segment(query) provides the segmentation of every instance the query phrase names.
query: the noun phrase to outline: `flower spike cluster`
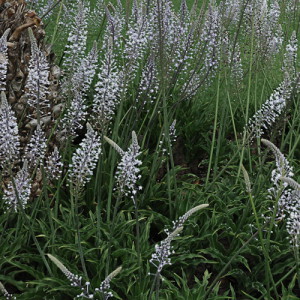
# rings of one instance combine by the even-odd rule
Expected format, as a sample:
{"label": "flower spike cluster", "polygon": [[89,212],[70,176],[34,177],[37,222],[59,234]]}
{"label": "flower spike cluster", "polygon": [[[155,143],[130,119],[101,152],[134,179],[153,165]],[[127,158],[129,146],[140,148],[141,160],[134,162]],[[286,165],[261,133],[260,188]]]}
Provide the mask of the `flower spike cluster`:
{"label": "flower spike cluster", "polygon": [[28,99],[28,104],[38,113],[36,114],[40,117],[46,114],[43,111],[49,107],[49,100],[47,99],[49,92],[48,88],[50,83],[48,77],[49,79],[49,65],[43,52],[38,48],[36,40],[34,36],[31,28],[28,29],[31,45],[31,57],[29,65],[29,71],[25,88]]}
{"label": "flower spike cluster", "polygon": [[286,47],[286,52],[285,50],[283,65],[282,69],[286,77],[290,78],[291,81],[294,76],[295,76],[296,70],[295,68],[297,63],[298,39],[297,41],[296,32],[294,31]]}
{"label": "flower spike cluster", "polygon": [[72,162],[69,166],[70,169],[69,174],[69,180],[73,185],[74,188],[79,189],[83,187],[86,183],[90,181],[92,175],[97,163],[99,156],[101,152],[101,145],[100,138],[97,134],[93,129],[89,123],[87,123],[87,132],[84,138],[80,144],[79,147],[73,155],[72,158]]}
{"label": "flower spike cluster", "polygon": [[174,231],[169,234],[166,239],[165,239],[158,244],[155,245],[155,251],[152,255],[150,262],[151,263],[157,268],[157,273],[160,274],[162,270],[165,265],[171,265],[171,260],[170,255],[174,253],[172,250],[171,245],[172,240],[180,234],[183,229],[183,227],[177,227]]}
{"label": "flower spike cluster", "polygon": [[0,290],[3,294],[6,300],[15,300],[16,298],[16,297],[9,293],[1,282],[0,283]]}
{"label": "flower spike cluster", "polygon": [[43,160],[45,156],[47,148],[46,138],[44,133],[39,124],[37,126],[29,142],[29,143],[25,149],[25,155],[28,161],[30,169],[31,168],[33,168],[39,165]]}
{"label": "flower spike cluster", "polygon": [[91,84],[97,69],[98,53],[96,41],[95,40],[93,46],[87,56],[82,59],[80,64],[74,73],[71,79],[71,85],[72,89],[76,89],[76,90],[81,92],[85,96]]}
{"label": "flower spike cluster", "polygon": [[180,217],[174,222],[173,223],[173,230],[174,230],[179,227],[183,227],[184,223],[186,222],[189,217],[198,211],[203,209],[209,206],[208,204],[202,204],[193,208],[188,211],[183,215]]}
{"label": "flower spike cluster", "polygon": [[293,84],[297,81],[295,67],[297,56],[298,42],[294,31],[286,48],[282,69],[284,73],[284,79],[281,83],[278,88],[274,90],[270,97],[254,115],[248,122],[247,127],[250,137],[250,139],[256,138],[260,138],[266,129],[267,129],[272,125],[285,109],[288,101],[291,97],[292,93],[292,88]]}
{"label": "flower spike cluster", "polygon": [[121,80],[122,74],[119,70],[116,61],[111,44],[109,44],[104,58],[102,61],[102,65],[101,70],[98,75],[98,81],[95,87],[95,93],[92,110],[96,125],[104,132],[106,131],[115,113],[115,110],[118,104],[121,90]]}
{"label": "flower spike cluster", "polygon": [[81,290],[81,294],[77,295],[77,298],[79,298],[83,297],[88,299],[92,299],[94,298],[94,294],[90,294],[89,289],[90,283],[88,282],[86,282],[84,286],[82,283],[82,277],[69,271],[57,258],[50,254],[47,254],[47,255],[52,262],[59,268],[71,283],[71,286],[80,288]]}
{"label": "flower spike cluster", "polygon": [[171,262],[170,255],[174,253],[174,251],[172,251],[171,243],[174,238],[180,234],[183,229],[184,224],[189,217],[196,212],[204,208],[208,207],[208,204],[202,204],[193,208],[186,212],[183,216],[179,217],[179,219],[173,222],[173,226],[171,231],[167,230],[164,231],[167,233],[167,238],[162,241],[158,244],[155,245],[155,251],[152,255],[150,262],[151,263],[155,266],[157,270],[157,274],[160,274],[162,270],[165,265],[171,265]]}
{"label": "flower spike cluster", "polygon": [[8,35],[10,31],[10,29],[7,29],[4,33],[0,39],[0,91],[5,91],[6,87],[6,77],[8,61],[7,54],[7,45],[6,43]]}
{"label": "flower spike cluster", "polygon": [[202,71],[204,74],[208,72],[212,73],[214,75],[218,67],[220,56],[220,43],[219,38],[221,25],[220,24],[220,14],[217,8],[214,4],[214,1],[211,2],[213,3],[209,5],[204,26],[203,31],[201,35],[201,41],[204,46],[205,44],[205,59],[204,66]]}
{"label": "flower spike cluster", "polygon": [[128,38],[124,50],[124,56],[127,62],[126,67],[124,73],[128,77],[127,80],[134,79],[140,63],[145,53],[147,44],[148,44],[150,34],[149,29],[150,29],[149,25],[149,21],[146,17],[142,12],[142,8],[135,3],[133,7],[133,12],[131,20],[129,22],[129,27],[127,33]]}
{"label": "flower spike cluster", "polygon": [[[273,183],[273,187],[268,190],[273,199],[278,199],[278,207],[277,216],[278,218],[286,220],[286,228],[291,238],[291,243],[294,247],[299,248],[300,246],[300,185],[296,181],[292,179],[293,173],[292,167],[290,166],[288,161],[276,146],[268,140],[262,139],[262,143],[272,150],[275,157],[276,164],[276,168],[272,172],[271,180]],[[292,189],[288,188],[289,185]]]}
{"label": "flower spike cluster", "polygon": [[105,137],[105,139],[122,157],[120,162],[117,167],[116,177],[117,183],[117,188],[121,194],[127,195],[126,196],[130,195],[133,200],[138,190],[142,189],[142,186],[137,187],[137,182],[142,176],[137,174],[140,172],[139,166],[143,163],[137,158],[141,153],[140,150],[140,145],[139,147],[136,134],[133,130],[132,135],[132,142],[127,151],[122,150],[116,143],[109,138]]}
{"label": "flower spike cluster", "polygon": [[86,48],[87,32],[87,17],[89,14],[89,9],[86,5],[82,0],[77,0],[77,10],[76,14],[72,19],[71,31],[68,36],[68,43],[66,46],[67,48],[65,52],[66,57],[64,61],[64,65],[70,74],[71,74],[79,67],[80,63],[84,56]]}
{"label": "flower spike cluster", "polygon": [[289,99],[291,95],[291,88],[289,80],[285,79],[279,86],[271,95],[269,99],[262,105],[261,109],[258,110],[248,122],[247,129],[249,133],[250,139],[256,138],[260,138],[263,134],[265,130],[269,128],[276,120],[279,115],[285,110],[286,104]]}
{"label": "flower spike cluster", "polygon": [[139,103],[140,107],[145,107],[148,103],[148,105],[147,109],[152,106],[158,93],[159,89],[159,84],[157,76],[157,69],[153,55],[150,55],[143,69],[139,86],[138,91],[136,102]]}
{"label": "flower spike cluster", "polygon": [[96,293],[101,293],[105,300],[113,296],[111,292],[109,291],[110,287],[110,284],[111,280],[121,272],[122,268],[121,266],[119,267],[107,276],[104,281],[100,284],[100,287],[95,289],[93,293],[89,291],[90,287],[90,282],[86,282],[83,286],[82,281],[82,277],[78,275],[74,274],[67,269],[57,258],[50,254],[46,254],[49,258],[63,273],[71,283],[71,286],[80,288],[81,292],[81,294],[77,295],[77,299],[82,297],[88,299],[94,299]]}
{"label": "flower spike cluster", "polygon": [[62,172],[63,163],[61,161],[61,156],[56,146],[55,146],[53,151],[47,159],[46,161],[46,165],[45,169],[48,177],[50,180],[58,180]]}
{"label": "flower spike cluster", "polygon": [[269,141],[265,139],[261,139],[261,142],[267,146],[273,153],[275,157],[276,165],[276,170],[273,171],[272,176],[272,180],[274,184],[278,183],[280,177],[287,177],[291,178],[294,174],[293,173],[293,169],[290,165],[288,161],[281,152],[274,144]]}
{"label": "flower spike cluster", "polygon": [[19,148],[20,144],[19,140],[17,120],[14,113],[8,103],[4,92],[2,90],[1,94],[0,117],[0,167],[4,168],[9,165],[11,166],[14,162],[18,161],[19,155]]}
{"label": "flower spike cluster", "polygon": [[127,195],[126,196],[130,195],[133,200],[137,192],[141,187],[137,187],[137,182],[141,177],[141,175],[137,175],[140,171],[139,167],[142,163],[137,157],[141,154],[137,139],[136,133],[133,130],[132,135],[132,143],[129,147],[127,151],[123,151],[118,145],[109,139],[106,139],[122,156],[121,160],[117,167],[116,177],[117,183],[117,188],[121,194]]}
{"label": "flower spike cluster", "polygon": [[57,258],[50,254],[47,254],[47,255],[52,262],[59,268],[68,279],[69,280],[71,281],[71,285],[74,286],[80,286],[82,277],[74,274],[67,269]]}
{"label": "flower spike cluster", "polygon": [[100,287],[95,289],[95,292],[100,292],[103,296],[105,300],[108,299],[113,296],[112,292],[109,291],[110,287],[110,283],[112,279],[120,273],[122,269],[121,265],[120,267],[119,267],[108,275],[102,283],[101,281]]}
{"label": "flower spike cluster", "polygon": [[69,135],[74,136],[76,136],[78,129],[82,129],[83,125],[82,124],[85,119],[87,115],[87,107],[85,103],[85,99],[83,93],[80,91],[75,90],[74,95],[69,107],[68,107],[64,116],[61,121],[61,125],[60,125],[62,129],[61,134],[65,137]]}
{"label": "flower spike cluster", "polygon": [[7,209],[16,212],[18,211],[21,206],[24,209],[30,197],[31,190],[31,186],[30,179],[28,171],[28,164],[26,160],[25,160],[23,164],[23,168],[18,172],[13,180],[9,183],[7,188],[4,192],[4,194],[3,198],[7,207]]}

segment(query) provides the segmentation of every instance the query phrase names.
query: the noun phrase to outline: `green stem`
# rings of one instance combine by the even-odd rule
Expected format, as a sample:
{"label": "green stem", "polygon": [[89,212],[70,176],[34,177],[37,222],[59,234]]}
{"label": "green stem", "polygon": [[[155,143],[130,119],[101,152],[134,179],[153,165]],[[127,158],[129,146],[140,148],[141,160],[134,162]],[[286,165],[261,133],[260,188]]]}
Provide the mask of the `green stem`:
{"label": "green stem", "polygon": [[81,243],[80,224],[79,217],[78,206],[79,192],[76,188],[75,190],[74,213],[74,224],[76,228],[77,240],[78,249],[81,263],[83,271],[86,277],[87,279],[88,277],[88,275],[84,258],[83,249]]}
{"label": "green stem", "polygon": [[158,300],[159,298],[160,281],[160,272],[157,271],[154,278],[151,288],[149,295],[149,300],[151,300],[152,296],[155,290],[155,299]]}
{"label": "green stem", "polygon": [[54,30],[53,31],[53,32],[50,44],[53,45],[54,45],[54,41],[56,37],[56,35],[58,31],[58,27],[61,13],[62,13],[63,3],[64,1],[62,0],[60,4],[60,6],[56,21]]}
{"label": "green stem", "polygon": [[215,144],[217,127],[218,119],[219,100],[220,94],[220,85],[221,77],[221,73],[219,70],[218,83],[217,89],[216,104],[215,109],[214,124],[212,141],[211,146],[209,161],[205,185],[207,185],[209,181],[210,173],[212,164],[214,149]]}
{"label": "green stem", "polygon": [[139,280],[143,279],[142,278],[142,262],[141,258],[140,241],[140,231],[139,220],[138,205],[136,197],[135,196],[133,200],[135,209],[136,228],[136,248],[138,260],[138,264]]}
{"label": "green stem", "polygon": [[109,239],[108,246],[108,250],[106,268],[106,276],[108,276],[110,268],[110,263],[112,247],[112,242],[114,237],[114,233],[116,224],[116,219],[119,207],[121,202],[122,196],[121,192],[119,192],[114,208],[113,215],[111,222]]}
{"label": "green stem", "polygon": [[[263,252],[265,260],[265,270],[266,278],[271,280],[276,295],[278,298],[278,296],[275,283],[273,277],[269,262],[270,260],[269,253],[266,248],[264,244],[263,236],[261,227],[259,221],[256,209],[253,198],[251,193],[249,193],[249,197],[251,204],[252,208],[256,223],[256,225],[258,229],[259,237]],[[270,293],[270,289],[268,287],[268,299],[271,299]]]}
{"label": "green stem", "polygon": [[[249,67],[249,73],[248,84],[247,95],[246,108],[245,119],[245,123],[246,125],[248,121],[249,111],[249,107],[251,94],[252,76],[253,53],[254,43],[254,20],[252,20],[251,40],[250,56]],[[242,151],[241,153],[239,166],[238,173],[236,179],[236,184],[238,180],[240,175],[241,169],[243,163],[244,153],[245,148],[243,147],[242,146]],[[245,130],[243,134],[243,138],[242,145],[246,145],[245,144],[247,137],[247,131]]]}

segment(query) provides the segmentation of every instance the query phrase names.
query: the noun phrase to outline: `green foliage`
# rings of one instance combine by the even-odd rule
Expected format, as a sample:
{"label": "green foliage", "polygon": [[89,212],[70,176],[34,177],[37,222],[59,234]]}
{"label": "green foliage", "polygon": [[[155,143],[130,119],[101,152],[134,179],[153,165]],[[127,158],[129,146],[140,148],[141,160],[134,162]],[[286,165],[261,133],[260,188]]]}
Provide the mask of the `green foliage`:
{"label": "green foliage", "polygon": [[[81,293],[80,287],[72,287],[69,281],[44,254],[50,253],[57,257],[71,273],[82,276],[82,283],[90,282],[93,289],[98,288],[108,275],[120,265],[123,269],[111,282],[110,290],[115,299],[146,300],[171,300],[264,299],[300,299],[299,248],[292,248],[285,227],[285,220],[274,220],[271,227],[266,217],[274,207],[274,199],[269,198],[268,190],[271,186],[270,177],[274,164],[274,158],[260,145],[260,140],[248,141],[243,131],[249,119],[261,106],[282,80],[283,75],[280,70],[284,49],[280,50],[270,61],[265,62],[263,53],[259,53],[256,42],[251,46],[251,36],[242,36],[240,32],[237,38],[242,47],[244,74],[240,83],[233,79],[230,67],[223,61],[212,79],[199,87],[194,96],[188,99],[182,99],[182,85],[188,79],[186,74],[175,83],[165,74],[169,53],[157,52],[157,61],[161,85],[154,102],[134,107],[143,68],[146,64],[148,52],[139,63],[135,76],[123,93],[109,129],[99,134],[106,135],[125,151],[130,147],[132,130],[136,132],[141,151],[139,158],[142,162],[139,184],[143,188],[132,197],[117,191],[115,174],[121,159],[120,154],[102,138],[102,152],[92,178],[81,193],[76,193],[66,184],[67,166],[62,177],[55,183],[45,182],[41,195],[30,202],[25,210],[17,213],[6,212],[1,189],[0,237],[0,280],[8,291],[20,299],[72,299]],[[300,156],[299,147],[300,118],[299,111],[299,86],[285,112],[264,136],[278,145],[295,169],[295,179],[300,178],[298,170]],[[172,242],[174,252],[171,256],[172,265],[166,265],[157,277],[155,268],[149,261],[155,250],[155,245],[166,238],[165,228],[172,230],[173,223],[190,209],[208,202],[209,207],[192,215],[186,222],[182,234]],[[59,22],[62,8],[58,4],[47,24],[47,34],[57,55],[57,63],[61,64],[66,43],[65,34]],[[95,37],[100,49],[108,19],[103,15],[102,23],[90,24],[89,49]],[[66,145],[63,157],[65,166],[69,165],[72,155],[82,139],[80,131],[78,139]],[[299,20],[291,20],[282,12],[286,45],[291,32],[299,26]],[[203,14],[199,13],[193,19],[194,39],[202,31]],[[246,190],[240,167],[242,163],[248,171],[252,190],[249,196]],[[175,118],[178,140],[171,143],[169,136],[169,128]],[[95,78],[87,94],[87,104],[91,109],[95,88]],[[202,65],[201,53],[195,50],[195,60],[187,65],[187,69],[193,69],[197,63]],[[130,16],[132,1],[126,1],[124,15]],[[239,28],[229,25],[226,29],[233,37]],[[129,63],[117,57],[125,70]],[[206,0],[197,5],[206,11]],[[194,1],[187,1],[190,9]],[[174,1],[177,10],[180,1]],[[98,55],[103,58],[105,49]],[[169,73],[175,77],[176,70]],[[151,286],[158,287],[152,292]],[[295,9],[295,14],[299,13],[299,8]],[[96,297],[102,299],[99,292]],[[155,284],[156,276],[159,283]]]}

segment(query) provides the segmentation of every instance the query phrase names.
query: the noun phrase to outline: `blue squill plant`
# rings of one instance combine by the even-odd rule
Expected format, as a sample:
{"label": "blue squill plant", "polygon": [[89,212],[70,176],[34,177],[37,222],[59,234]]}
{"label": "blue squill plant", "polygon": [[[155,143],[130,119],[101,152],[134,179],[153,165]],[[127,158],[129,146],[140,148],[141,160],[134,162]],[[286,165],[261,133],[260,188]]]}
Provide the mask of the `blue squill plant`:
{"label": "blue squill plant", "polygon": [[6,90],[6,78],[8,62],[7,51],[7,38],[10,31],[10,29],[7,29],[3,34],[1,38],[0,39],[0,92]]}
{"label": "blue squill plant", "polygon": [[19,154],[20,149],[19,133],[17,121],[15,114],[10,106],[7,101],[5,93],[1,91],[0,117],[0,167],[4,169],[11,168],[13,164],[20,159]]}

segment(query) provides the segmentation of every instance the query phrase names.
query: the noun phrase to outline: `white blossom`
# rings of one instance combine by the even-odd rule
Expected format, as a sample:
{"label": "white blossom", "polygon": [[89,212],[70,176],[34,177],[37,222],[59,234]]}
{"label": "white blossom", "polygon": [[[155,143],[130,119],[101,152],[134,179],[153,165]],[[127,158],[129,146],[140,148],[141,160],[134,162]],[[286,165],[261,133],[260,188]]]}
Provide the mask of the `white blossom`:
{"label": "white blossom", "polygon": [[299,6],[299,2],[294,0],[286,0],[285,3],[285,12],[287,15],[287,17],[294,17],[295,10],[296,12]]}
{"label": "white blossom", "polygon": [[0,92],[6,90],[6,78],[8,62],[7,51],[7,38],[10,31],[10,29],[7,29],[3,34],[1,38],[0,39]]}
{"label": "white blossom", "polygon": [[146,17],[140,10],[135,17],[133,16],[130,21],[129,26],[127,33],[127,37],[125,46],[124,50],[124,54],[126,61],[124,73],[128,76],[128,81],[136,76],[136,72],[139,66],[140,62],[144,55],[148,41],[149,36],[148,31],[148,23]]}
{"label": "white blossom", "polygon": [[120,273],[122,269],[121,265],[120,267],[119,267],[108,275],[102,283],[101,281],[100,287],[95,289],[95,292],[100,292],[104,298],[106,300],[113,296],[113,294],[109,291],[110,287],[110,283],[112,279]]}
{"label": "white blossom", "polygon": [[30,179],[28,171],[28,165],[26,159],[23,164],[23,168],[17,173],[13,181],[10,181],[7,187],[8,188],[4,190],[4,194],[3,198],[7,207],[8,210],[12,210],[16,212],[18,211],[19,207],[21,207],[24,209],[29,199],[31,190],[31,186]]}
{"label": "white blossom", "polygon": [[258,45],[261,51],[261,54],[266,58],[271,58],[275,54],[279,52],[283,39],[282,35],[282,31],[279,23],[280,11],[280,7],[277,1],[275,0],[268,6],[266,2],[262,4],[264,6],[265,14],[260,17],[256,25],[258,37]]}
{"label": "white blossom", "polygon": [[186,61],[192,56],[190,52],[190,46],[193,40],[190,28],[190,22],[184,1],[181,5],[181,10],[178,15],[174,10],[172,1],[164,0],[159,2],[154,2],[152,14],[150,14],[149,22],[151,30],[149,34],[149,40],[151,40],[154,53],[159,56],[163,50],[165,69],[171,79],[177,78],[181,72],[186,71],[185,66]]}
{"label": "white blossom", "polygon": [[260,0],[254,0],[252,1],[248,1],[244,11],[244,15],[246,28],[246,34],[253,35],[253,36],[257,42],[257,51],[261,56],[264,60],[272,58],[275,54],[279,52],[282,45],[283,37],[283,32],[281,26],[279,22],[280,14],[280,7],[277,0],[272,1]]}
{"label": "white blossom", "polygon": [[89,123],[87,123],[87,132],[84,138],[75,152],[72,157],[72,162],[69,166],[69,180],[73,185],[74,188],[79,189],[83,187],[86,183],[90,181],[92,175],[95,168],[97,164],[98,159],[101,152],[101,145],[100,138],[97,134],[93,129]]}
{"label": "white blossom", "polygon": [[56,265],[71,282],[71,286],[81,286],[81,283],[82,277],[74,274],[67,269],[57,258],[50,254],[47,254],[47,255],[52,262]]}
{"label": "white blossom", "polygon": [[102,62],[100,71],[98,75],[98,81],[95,87],[95,93],[92,106],[93,114],[93,120],[100,129],[105,131],[107,128],[115,113],[116,106],[118,106],[121,89],[121,80],[122,74],[119,70],[116,64],[115,57],[113,53],[111,45],[109,45],[106,53],[104,58]]}
{"label": "white blossom", "polygon": [[38,118],[45,115],[46,111],[49,106],[49,100],[47,99],[49,92],[49,65],[45,56],[43,52],[38,48],[36,40],[30,27],[28,30],[31,42],[31,56],[30,60],[27,80],[25,85],[25,89],[26,95],[28,99],[28,104],[37,112]]}
{"label": "white blossom", "polygon": [[171,230],[164,229],[167,235],[167,238],[155,245],[155,251],[152,255],[150,262],[151,263],[157,268],[157,274],[160,274],[162,270],[165,265],[171,265],[171,260],[170,255],[174,253],[174,251],[172,251],[171,243],[174,238],[180,234],[183,229],[183,226],[186,221],[191,215],[204,208],[208,207],[208,204],[202,204],[193,208],[186,212],[183,216],[179,217],[176,221],[173,221],[173,226]]}
{"label": "white blossom", "polygon": [[189,21],[190,15],[186,1],[187,0],[182,0],[180,6],[180,16],[181,22],[183,22],[184,23]]}
{"label": "white blossom", "polygon": [[104,49],[110,41],[110,39],[112,43],[112,47],[117,51],[121,51],[122,39],[123,36],[122,33],[123,28],[124,30],[125,22],[124,12],[121,1],[118,1],[117,5],[114,9],[113,15],[105,5],[105,11],[107,19],[107,26],[105,30],[104,37],[104,44],[103,42]]}
{"label": "white blossom", "polygon": [[284,57],[282,69],[285,75],[288,79],[288,80],[292,81],[292,79],[295,75],[296,71],[297,57],[298,45],[298,41],[296,36],[296,32],[294,31],[286,47]]}
{"label": "white blossom", "polygon": [[[230,62],[229,63],[231,67],[232,73],[233,78],[235,79],[237,83],[241,82],[244,74],[242,65],[241,56],[240,47],[238,43],[236,43],[235,48],[236,49],[231,49],[231,51],[229,53]],[[234,51],[233,53],[231,52]]]}
{"label": "white blossom", "polygon": [[47,254],[47,255],[52,262],[59,268],[71,283],[71,286],[80,288],[81,292],[81,294],[77,295],[77,298],[81,298],[81,297],[89,299],[93,299],[94,298],[94,294],[89,292],[90,282],[86,282],[83,286],[82,281],[82,277],[69,271],[57,258],[50,254]]}
{"label": "white blossom", "polygon": [[76,136],[77,131],[83,127],[82,123],[85,119],[87,115],[87,106],[86,106],[84,97],[82,93],[82,92],[75,90],[74,92],[74,96],[70,103],[70,105],[67,109],[65,114],[62,119],[60,125],[62,128],[62,134],[66,136],[68,135],[75,136]]}
{"label": "white blossom", "polygon": [[159,84],[157,76],[157,69],[153,56],[154,55],[150,55],[145,66],[144,66],[141,77],[140,84],[138,90],[137,98],[136,100],[137,104],[139,103],[141,108],[145,107],[148,103],[151,108],[152,103],[154,103],[154,99],[155,100],[159,90]]}
{"label": "white blossom", "polygon": [[37,11],[38,16],[40,16],[43,20],[47,20],[52,14],[53,13],[53,9],[51,10],[54,4],[55,6],[55,1],[53,0],[27,0],[26,2],[28,6],[29,3],[32,10],[33,8],[36,13]]}
{"label": "white blossom", "polygon": [[208,71],[213,76],[217,69],[219,63],[220,55],[220,41],[219,37],[221,25],[220,22],[220,16],[219,12],[217,8],[214,4],[214,1],[209,6],[205,17],[205,21],[200,39],[201,42],[204,46],[205,51],[204,66],[201,73],[206,74]]}
{"label": "white blossom", "polygon": [[78,69],[74,74],[71,80],[72,80],[72,84],[75,88],[79,90],[84,94],[87,92],[91,84],[93,79],[96,72],[97,65],[98,59],[98,54],[97,45],[95,41],[92,48],[86,57],[83,58],[80,64]]}
{"label": "white blossom", "polygon": [[[172,231],[173,231],[177,228],[182,227],[189,217],[198,211],[203,209],[209,206],[208,204],[202,204],[193,208],[188,211],[183,215],[179,217],[176,221],[173,221],[173,226]],[[170,231],[166,230],[164,230],[168,233]]]}
{"label": "white blossom", "polygon": [[47,159],[46,162],[45,169],[49,179],[52,180],[58,180],[62,172],[63,163],[61,161],[61,156],[56,146],[55,145],[54,149]]}
{"label": "white blossom", "polygon": [[97,32],[98,28],[97,26],[94,26],[94,24],[101,24],[102,21],[103,23],[103,19],[105,15],[105,9],[104,11],[105,5],[104,0],[96,0],[94,4],[93,9],[90,14],[89,22],[88,27],[94,34],[91,35],[94,36],[99,33]]}
{"label": "white blossom", "polygon": [[66,45],[65,56],[64,60],[63,65],[66,69],[67,73],[73,74],[78,67],[79,67],[80,63],[85,56],[86,45],[87,35],[87,22],[89,14],[89,7],[86,1],[84,4],[82,0],[77,0],[77,10],[76,15],[74,15],[72,19],[71,30],[68,36],[68,44]]}
{"label": "white blossom", "polygon": [[43,160],[45,156],[47,148],[46,139],[45,135],[43,131],[40,126],[38,124],[33,133],[28,144],[25,149],[25,155],[27,160],[30,167],[31,168],[33,168],[39,165]]}
{"label": "white blossom", "polygon": [[254,115],[248,122],[247,127],[249,134],[250,139],[253,139],[255,137],[259,138],[265,132],[263,131],[267,129],[275,122],[277,117],[282,113],[286,106],[286,104],[289,99],[291,95],[291,89],[290,82],[286,77],[283,82],[279,86],[271,95],[270,97]]}
{"label": "white blossom", "polygon": [[123,267],[119,267],[107,276],[103,282],[101,283],[99,288],[96,288],[94,292],[89,291],[91,283],[87,281],[83,286],[82,281],[82,277],[71,272],[60,262],[57,258],[50,254],[46,254],[49,258],[63,273],[71,283],[71,286],[80,288],[81,292],[76,298],[80,298],[82,297],[88,299],[94,299],[96,293],[100,292],[104,298],[105,300],[111,297],[112,297],[112,293],[109,291],[110,287],[110,282],[115,276],[119,274]]}
{"label": "white blossom", "polygon": [[156,268],[157,269],[157,273],[160,274],[162,270],[165,265],[171,265],[171,262],[170,255],[175,252],[172,251],[171,243],[174,238],[178,236],[183,229],[183,227],[177,227],[174,231],[169,234],[168,235],[166,239],[155,245],[155,251],[152,255],[150,261]]}
{"label": "white blossom", "polygon": [[138,187],[137,184],[138,180],[142,177],[138,174],[140,171],[139,167],[142,163],[137,157],[141,154],[139,145],[138,144],[136,135],[134,131],[132,133],[132,143],[129,147],[128,150],[123,153],[121,160],[117,167],[116,177],[117,183],[117,187],[121,193],[126,195],[126,196],[130,194],[133,199],[136,194],[141,187]]}
{"label": "white blossom", "polygon": [[[273,198],[277,198],[279,192],[283,192],[283,189],[287,187],[287,183],[281,184],[283,183],[279,180],[282,176],[283,177],[291,178],[294,174],[293,173],[293,169],[290,165],[288,161],[281,152],[274,144],[269,141],[265,139],[261,139],[261,142],[267,146],[273,153],[275,157],[276,168],[272,171],[271,178],[272,184],[273,182],[273,187],[269,189],[269,193],[271,194]],[[279,210],[284,209],[284,207],[280,208],[280,202],[285,202],[283,198],[282,201],[279,200]]]}
{"label": "white blossom", "polygon": [[4,92],[2,90],[1,95],[0,118],[0,166],[3,167],[11,164],[15,162],[19,159],[19,151],[20,143],[19,139],[18,130],[17,120],[14,113],[8,103]]}
{"label": "white blossom", "polygon": [[175,142],[177,138],[176,131],[176,119],[174,119],[174,120],[170,126],[169,129],[169,134],[170,142]]}
{"label": "white blossom", "polygon": [[95,41],[93,46],[87,56],[82,58],[79,62],[77,66],[74,66],[74,71],[70,74],[70,78],[65,79],[62,85],[62,90],[65,95],[70,95],[70,94],[74,96],[74,94],[79,93],[85,96],[91,84],[97,69],[98,55],[97,45]]}
{"label": "white blossom", "polygon": [[238,22],[240,17],[241,11],[242,2],[239,0],[226,0],[223,2],[221,2],[221,8],[223,9],[223,13],[222,14],[224,19],[226,19],[226,21],[230,21],[231,23],[236,25]]}
{"label": "white blossom", "polygon": [[[286,221],[286,228],[291,238],[291,244],[297,248],[300,247],[300,186],[297,182],[292,179],[293,174],[293,170],[288,161],[281,152],[274,144],[267,140],[262,139],[262,143],[269,147],[272,151],[275,157],[276,167],[272,172],[271,179],[273,186],[268,190],[270,195],[272,199],[278,200],[278,210],[276,213],[277,218],[282,219]],[[290,186],[291,188],[287,187]]]}

